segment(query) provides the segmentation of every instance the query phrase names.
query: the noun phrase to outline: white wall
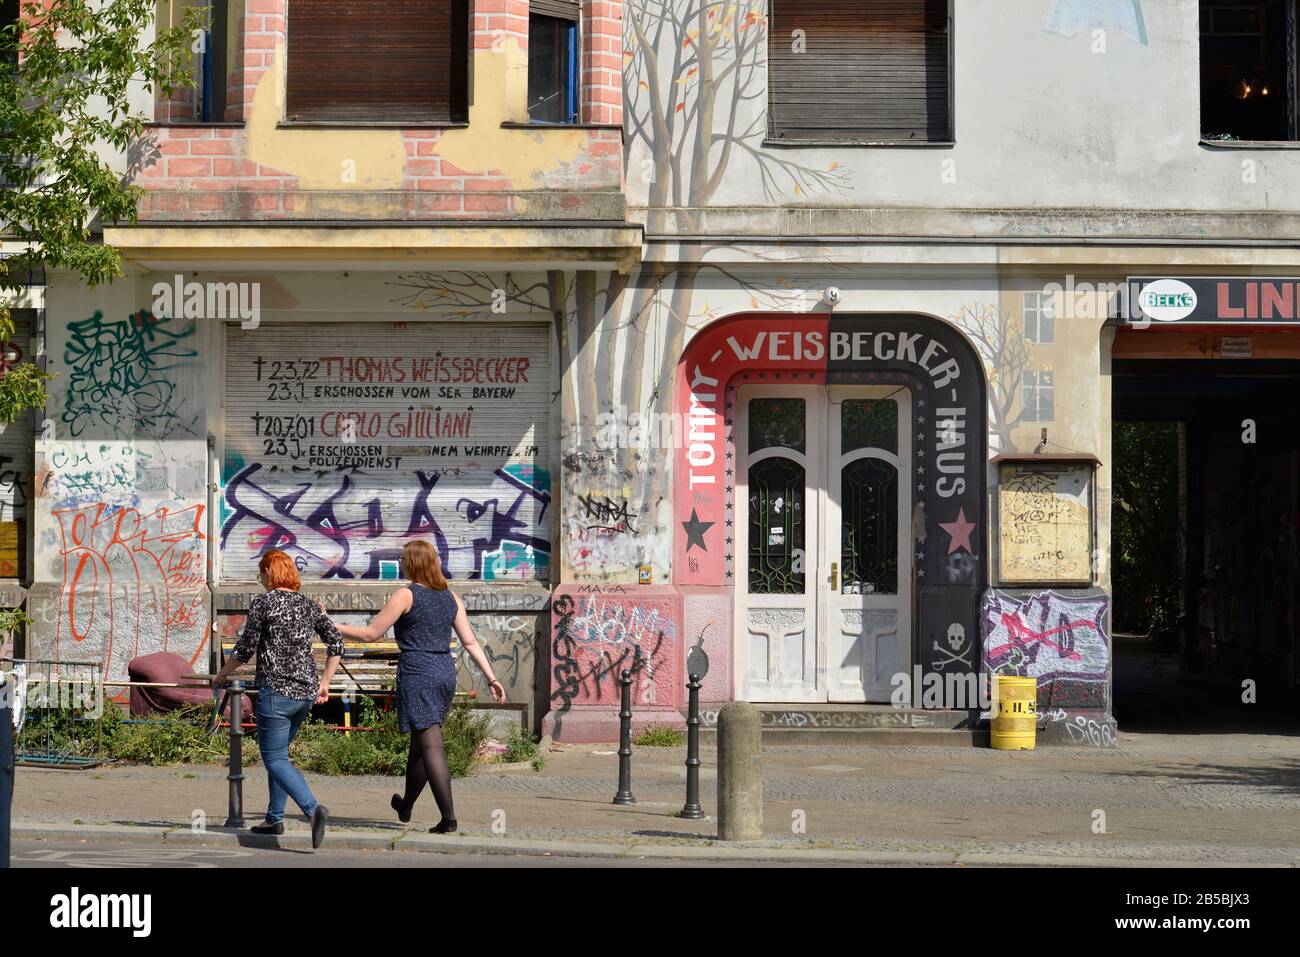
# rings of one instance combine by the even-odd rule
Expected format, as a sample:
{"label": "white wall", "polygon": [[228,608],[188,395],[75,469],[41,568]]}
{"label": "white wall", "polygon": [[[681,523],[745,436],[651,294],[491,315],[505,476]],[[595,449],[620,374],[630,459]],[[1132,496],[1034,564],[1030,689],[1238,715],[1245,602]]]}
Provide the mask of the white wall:
{"label": "white wall", "polygon": [[[760,47],[755,77],[745,90],[755,98],[733,105],[729,78],[714,101],[713,130],[723,135],[735,109],[735,130],[756,129],[731,155],[720,183],[704,204],[714,207],[796,205],[854,207],[889,206],[957,208],[1083,208],[1295,211],[1300,208],[1300,150],[1211,148],[1200,145],[1198,4],[1193,0],[1135,0],[1143,14],[1147,43],[1132,35],[1127,0],[955,0],[954,34],[955,147],[766,147],[766,47]],[[629,204],[641,207],[649,202],[648,161],[666,142],[648,123],[650,143],[636,133],[636,115],[649,116],[644,57],[636,55],[626,75]],[[699,90],[698,75],[684,79],[671,74],[671,45],[663,41],[658,82],[667,110],[676,95],[687,107],[676,114],[675,148]],[[681,205],[696,205],[701,199],[690,183],[693,132],[688,130],[679,164]],[[1101,25],[1069,37],[1047,29],[1058,7]],[[654,4],[633,2],[624,10],[629,50],[636,50],[632,19],[652,16]],[[830,179],[796,188],[778,164],[794,164]],[[759,167],[766,167],[779,186],[774,195],[764,194]],[[698,6],[698,0],[671,0],[683,15]],[[717,141],[709,154],[712,167],[722,162],[723,145]],[[727,66],[729,45],[724,44],[717,70]],[[750,0],[749,6],[761,11],[763,0]]]}

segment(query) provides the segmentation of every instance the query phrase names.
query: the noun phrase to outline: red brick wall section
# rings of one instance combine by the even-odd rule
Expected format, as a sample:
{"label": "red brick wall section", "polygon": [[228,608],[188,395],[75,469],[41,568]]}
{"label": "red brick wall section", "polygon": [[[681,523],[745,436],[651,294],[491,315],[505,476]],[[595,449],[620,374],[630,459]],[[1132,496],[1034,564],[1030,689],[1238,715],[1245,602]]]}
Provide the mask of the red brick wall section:
{"label": "red brick wall section", "polygon": [[235,51],[232,74],[228,77],[226,115],[226,121],[246,120],[250,117],[254,92],[263,74],[272,66],[277,43],[284,44],[286,40],[287,0],[245,0],[245,15],[237,28],[233,43]]}
{"label": "red brick wall section", "polygon": [[170,97],[156,96],[155,117],[159,122],[169,123],[178,122],[192,122],[197,116],[195,101],[195,91],[191,88],[174,89]]}
{"label": "red brick wall section", "polygon": [[473,10],[471,21],[471,50],[498,49],[507,37],[513,37],[518,41],[520,48],[526,50],[528,42],[528,0],[472,0]]}
{"label": "red brick wall section", "polygon": [[571,191],[578,193],[596,186],[606,189],[621,188],[623,171],[623,146],[621,129],[596,129],[588,131],[587,142],[582,152],[573,162],[543,174],[541,183],[546,189]]}
{"label": "red brick wall section", "polygon": [[582,68],[581,86],[582,120],[589,123],[622,125],[622,71],[623,67],[622,0],[588,0],[583,5]]}
{"label": "red brick wall section", "polygon": [[189,127],[160,127],[152,130],[156,155],[136,179],[146,191],[140,206],[140,219],[167,220],[216,219],[270,219],[291,217],[294,211],[294,194],[298,187],[297,178],[246,159],[246,136],[242,128],[200,125]]}
{"label": "red brick wall section", "polygon": [[406,207],[408,215],[420,219],[440,215],[482,216],[489,218],[508,216],[514,211],[513,197],[507,193],[511,188],[510,181],[497,170],[469,171],[460,168],[435,153],[441,130],[414,129],[402,131],[406,154],[403,187],[407,192]]}

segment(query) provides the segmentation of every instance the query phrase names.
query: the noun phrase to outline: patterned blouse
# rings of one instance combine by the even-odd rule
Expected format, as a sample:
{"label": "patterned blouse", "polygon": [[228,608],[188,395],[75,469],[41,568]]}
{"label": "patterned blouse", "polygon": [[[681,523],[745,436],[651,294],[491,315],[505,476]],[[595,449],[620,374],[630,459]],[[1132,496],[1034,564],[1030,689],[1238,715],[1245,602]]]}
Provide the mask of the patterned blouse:
{"label": "patterned blouse", "polygon": [[257,652],[256,683],[257,688],[268,687],[276,693],[297,700],[314,699],[319,692],[319,677],[312,652],[313,634],[325,641],[328,657],[341,656],[344,645],[342,636],[335,625],[317,603],[303,593],[275,590],[257,596],[250,605],[244,629],[232,651],[232,656],[245,664]]}

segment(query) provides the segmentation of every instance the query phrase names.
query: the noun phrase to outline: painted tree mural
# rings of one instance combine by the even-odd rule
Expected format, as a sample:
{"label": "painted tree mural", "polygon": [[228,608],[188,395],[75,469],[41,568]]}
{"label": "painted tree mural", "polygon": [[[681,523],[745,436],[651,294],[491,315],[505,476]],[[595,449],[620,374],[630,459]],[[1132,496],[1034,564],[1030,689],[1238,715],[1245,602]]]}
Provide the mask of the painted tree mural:
{"label": "painted tree mural", "polygon": [[[649,232],[683,236],[671,262],[653,262],[642,268],[621,311],[628,345],[618,397],[624,406],[650,416],[666,416],[672,408],[671,382],[689,330],[713,317],[694,308],[698,280],[704,271],[714,271],[749,295],[752,308],[790,310],[795,280],[756,283],[710,258],[730,244],[688,241],[702,232],[702,220],[728,175],[756,175],[767,200],[787,204],[828,192],[845,192],[851,188],[849,171],[837,161],[822,168],[764,151],[768,25],[764,0],[643,0],[624,7],[624,105],[629,147],[628,192],[636,196],[639,185],[646,188],[646,219]],[[670,478],[665,468],[640,472],[635,499],[643,510],[666,502]]]}
{"label": "painted tree mural", "polygon": [[967,304],[949,319],[967,334],[976,348],[985,366],[989,381],[989,425],[991,442],[995,442],[997,450],[1008,451],[1014,448],[1012,433],[1022,420],[1021,386],[1024,372],[1032,368],[1031,344],[1025,337],[1022,322],[991,304]]}
{"label": "painted tree mural", "polygon": [[[671,413],[673,374],[689,331],[716,316],[695,303],[699,277],[709,271],[749,297],[750,308],[787,311],[801,308],[798,276],[758,281],[725,262],[709,259],[732,245],[690,241],[701,232],[703,216],[729,175],[756,175],[769,202],[789,204],[851,189],[849,170],[837,161],[821,168],[764,151],[767,29],[764,0],[646,0],[624,4],[624,100],[628,147],[627,185],[634,205],[643,200],[648,232],[682,236],[678,246],[654,245],[672,258],[647,262],[627,274],[589,270],[549,273],[544,285],[463,272],[406,276],[410,291],[396,301],[417,308],[435,305],[488,314],[494,297],[553,315],[561,370],[567,380],[561,412],[567,431],[560,457],[565,488],[579,493],[563,497],[566,534],[584,526],[582,497],[618,502],[636,522],[638,542],[657,541],[656,581],[666,581],[671,540],[667,506],[671,478],[663,451],[644,441],[613,447],[598,441],[600,415],[647,424],[642,439]],[[636,563],[649,558],[606,543],[601,562],[569,569],[576,579],[636,581]]]}

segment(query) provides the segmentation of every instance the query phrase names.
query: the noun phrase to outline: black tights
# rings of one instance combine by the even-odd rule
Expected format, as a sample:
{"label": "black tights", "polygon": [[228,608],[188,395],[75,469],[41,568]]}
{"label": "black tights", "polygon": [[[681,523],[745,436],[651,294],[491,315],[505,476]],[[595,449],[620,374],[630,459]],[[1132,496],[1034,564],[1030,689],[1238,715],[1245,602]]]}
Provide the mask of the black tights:
{"label": "black tights", "polygon": [[404,804],[408,815],[426,784],[430,785],[444,823],[455,821],[450,774],[440,725],[433,725],[427,728],[411,732],[407,766]]}

